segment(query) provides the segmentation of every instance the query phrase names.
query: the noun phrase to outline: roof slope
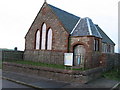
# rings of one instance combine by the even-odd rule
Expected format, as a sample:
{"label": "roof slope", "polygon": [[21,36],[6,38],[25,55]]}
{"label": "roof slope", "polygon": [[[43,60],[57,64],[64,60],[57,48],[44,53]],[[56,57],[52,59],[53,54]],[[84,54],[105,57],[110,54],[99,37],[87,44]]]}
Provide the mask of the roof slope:
{"label": "roof slope", "polygon": [[76,16],[65,11],[53,6],[49,4],[48,4],[56,15],[62,23],[67,31],[70,33],[73,29],[76,24],[80,18],[81,17]]}
{"label": "roof slope", "polygon": [[97,24],[96,26],[97,28],[102,37],[102,42],[103,42],[115,45],[115,44],[103,31]]}
{"label": "roof slope", "polygon": [[58,8],[49,4],[47,5],[50,6],[53,11],[62,23],[67,31],[72,35],[70,36],[85,36],[90,35],[95,36],[101,38],[102,38],[102,42],[110,43],[111,44],[115,45],[115,43],[103,32],[99,26],[94,24],[90,18],[81,18],[65,11]]}
{"label": "roof slope", "polygon": [[73,36],[83,36],[90,35],[89,30],[88,32],[88,27],[87,22],[85,18],[83,19],[81,18],[78,23],[78,26],[77,24],[73,31],[74,32],[70,34]]}
{"label": "roof slope", "polygon": [[102,38],[96,27],[90,18],[81,18],[78,23],[78,24],[74,29],[74,31],[70,34],[73,36],[85,36],[90,35]]}
{"label": "roof slope", "polygon": [[92,35],[98,37],[102,38],[102,37],[95,25],[92,21],[91,19],[87,18],[89,22],[88,24],[90,25]]}

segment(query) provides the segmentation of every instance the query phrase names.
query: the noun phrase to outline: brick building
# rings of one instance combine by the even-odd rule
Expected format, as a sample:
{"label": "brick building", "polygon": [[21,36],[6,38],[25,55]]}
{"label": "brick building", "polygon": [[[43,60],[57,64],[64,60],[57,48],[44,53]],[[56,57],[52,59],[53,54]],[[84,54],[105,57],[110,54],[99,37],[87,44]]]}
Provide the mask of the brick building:
{"label": "brick building", "polygon": [[102,53],[114,53],[114,48],[115,44],[114,43],[103,31],[99,26],[93,23],[91,19],[87,17],[85,18],[81,18],[58,8],[49,4],[48,4],[45,2],[38,13],[35,19],[25,37],[25,47],[24,58],[25,60],[29,60],[37,62],[41,62],[55,64],[62,64],[63,66],[64,60],[64,53],[73,53],[74,57],[73,61],[73,65],[79,67],[84,67],[89,68],[96,67],[100,66],[103,62],[101,58]]}

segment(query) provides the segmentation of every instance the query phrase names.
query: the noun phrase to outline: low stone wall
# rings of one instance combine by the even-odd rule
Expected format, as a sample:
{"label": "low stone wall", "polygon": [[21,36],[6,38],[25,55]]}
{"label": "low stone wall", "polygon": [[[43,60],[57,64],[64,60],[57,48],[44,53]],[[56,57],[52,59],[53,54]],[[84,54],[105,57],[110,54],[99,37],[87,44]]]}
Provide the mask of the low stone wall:
{"label": "low stone wall", "polygon": [[23,60],[23,56],[24,52],[22,51],[18,51],[6,50],[2,50],[0,52],[3,54],[1,56],[2,60],[6,61],[4,60]]}
{"label": "low stone wall", "polygon": [[2,50],[0,50],[0,60],[2,60]]}
{"label": "low stone wall", "polygon": [[114,63],[114,67],[120,67],[120,53],[116,53],[115,56],[114,61],[115,59]]}
{"label": "low stone wall", "polygon": [[50,79],[62,81],[69,82],[75,82],[86,83],[90,82],[90,81],[100,77],[101,76],[101,72],[105,71],[104,70],[104,69],[105,68],[101,67],[96,68],[83,71],[67,70],[63,69],[59,69],[44,67],[37,66],[25,65],[12,63],[4,62],[3,65],[3,70],[8,71],[10,71],[20,73],[32,75],[36,75],[41,77],[45,77]]}
{"label": "low stone wall", "polygon": [[24,53],[24,60],[28,60],[36,62],[41,62],[51,64],[59,64],[63,65],[64,63],[64,53],[62,52],[51,51],[53,52],[45,50],[26,50]]}
{"label": "low stone wall", "polygon": [[120,54],[118,53],[111,54],[109,53],[102,53],[101,57],[102,65],[106,67],[106,69],[111,69],[115,67],[120,67]]}
{"label": "low stone wall", "polygon": [[100,59],[101,53],[99,52],[93,52],[92,55],[92,68],[97,67],[101,66],[100,65]]}

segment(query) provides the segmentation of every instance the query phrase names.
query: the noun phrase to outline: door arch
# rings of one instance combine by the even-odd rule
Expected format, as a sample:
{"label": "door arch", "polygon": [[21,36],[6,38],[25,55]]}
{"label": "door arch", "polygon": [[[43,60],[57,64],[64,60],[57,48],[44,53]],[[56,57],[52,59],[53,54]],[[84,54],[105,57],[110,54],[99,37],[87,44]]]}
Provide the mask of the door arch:
{"label": "door arch", "polygon": [[83,67],[84,65],[85,57],[85,53],[86,51],[84,45],[76,45],[74,48],[74,58],[73,65],[75,66],[79,66]]}

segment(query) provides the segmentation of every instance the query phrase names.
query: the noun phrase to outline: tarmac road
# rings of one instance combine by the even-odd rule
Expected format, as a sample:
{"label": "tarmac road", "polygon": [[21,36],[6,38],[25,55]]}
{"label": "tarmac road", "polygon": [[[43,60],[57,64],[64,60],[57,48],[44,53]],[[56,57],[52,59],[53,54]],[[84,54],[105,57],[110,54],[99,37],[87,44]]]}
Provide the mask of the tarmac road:
{"label": "tarmac road", "polygon": [[[41,89],[42,88],[46,89],[47,88],[107,88],[111,89],[112,88],[118,83],[119,83],[119,81],[111,80],[104,78],[100,78],[90,82],[86,84],[83,84],[75,82],[68,82],[70,83],[66,82],[60,81],[49,79],[46,78],[33,75],[28,75],[27,73],[27,75],[20,73],[5,71],[4,70],[2,74],[7,80],[9,79],[14,81],[18,81],[26,83],[25,85],[28,85],[33,87],[33,85],[36,89],[36,87]],[[3,83],[4,85],[4,80]]]}
{"label": "tarmac road", "polygon": [[10,81],[3,79],[2,82],[2,88],[30,88],[30,87],[23,85]]}

